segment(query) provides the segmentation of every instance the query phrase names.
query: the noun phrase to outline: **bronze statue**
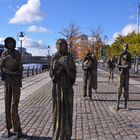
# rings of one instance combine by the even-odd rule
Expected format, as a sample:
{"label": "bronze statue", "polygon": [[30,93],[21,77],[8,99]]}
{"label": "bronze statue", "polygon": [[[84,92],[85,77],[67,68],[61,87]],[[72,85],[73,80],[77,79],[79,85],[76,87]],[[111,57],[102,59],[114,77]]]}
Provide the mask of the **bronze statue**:
{"label": "bronze statue", "polygon": [[51,61],[50,70],[50,77],[52,78],[53,86],[52,92],[53,108],[53,122],[54,120],[53,129],[53,136],[52,140],[70,140],[72,135],[72,126],[73,106],[73,84],[75,83],[76,75],[76,67],[74,59],[72,55],[68,51],[68,45],[66,40],[64,39],[58,39],[56,43],[57,48],[57,52],[53,57]]}
{"label": "bronze statue", "polygon": [[97,91],[98,86],[97,75],[97,69],[98,63],[96,57],[94,53],[92,53],[93,63],[93,77],[92,81],[93,79],[92,83],[92,87],[95,91],[96,93]]}
{"label": "bronze statue", "polygon": [[14,131],[17,132],[17,136],[18,138],[22,136],[22,132],[20,124],[20,119],[18,113],[18,108],[20,97],[20,92],[22,73],[22,68],[21,55],[16,49],[15,51],[16,43],[15,39],[11,37],[7,37],[4,41],[6,50],[2,53],[0,64],[0,67],[2,75],[3,75],[2,78],[4,80],[5,92],[5,105],[6,123],[7,133],[7,137],[10,137],[11,135],[10,129],[13,127]]}
{"label": "bronze statue", "polygon": [[114,77],[114,73],[115,65],[115,61],[113,57],[111,58],[109,58],[107,62],[109,73],[108,83],[110,80],[111,78],[113,82]]}
{"label": "bronze statue", "polygon": [[131,67],[131,55],[128,51],[128,44],[124,44],[124,50],[119,56],[118,62],[118,66],[120,73],[120,79],[119,84],[118,91],[117,95],[118,94],[117,106],[117,110],[119,109],[119,105],[120,99],[122,92],[122,88],[124,88],[124,92],[125,106],[125,110],[127,107],[127,101],[129,98],[129,70]]}
{"label": "bronze statue", "polygon": [[90,52],[89,51],[84,59],[82,67],[84,71],[84,90],[83,97],[90,97],[88,98],[92,99],[92,85],[93,79],[92,81],[93,75],[93,59]]}

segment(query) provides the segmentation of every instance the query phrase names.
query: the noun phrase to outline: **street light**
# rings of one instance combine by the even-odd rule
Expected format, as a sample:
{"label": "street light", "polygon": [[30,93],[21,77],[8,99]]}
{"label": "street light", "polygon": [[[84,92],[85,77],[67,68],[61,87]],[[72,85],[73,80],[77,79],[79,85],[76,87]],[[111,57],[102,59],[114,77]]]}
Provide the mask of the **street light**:
{"label": "street light", "polygon": [[25,39],[26,38],[26,34],[25,33],[21,31],[21,33],[20,31],[17,35],[17,37],[20,42],[21,55],[22,57],[22,43]]}
{"label": "street light", "polygon": [[49,44],[47,50],[48,48],[48,56],[50,56],[50,46]]}

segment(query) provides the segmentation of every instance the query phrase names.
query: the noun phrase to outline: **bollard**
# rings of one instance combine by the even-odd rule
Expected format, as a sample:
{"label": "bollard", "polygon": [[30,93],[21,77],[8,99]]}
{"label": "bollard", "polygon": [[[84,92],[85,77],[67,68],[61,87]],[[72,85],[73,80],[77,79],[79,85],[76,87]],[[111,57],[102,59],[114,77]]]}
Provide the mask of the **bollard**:
{"label": "bollard", "polygon": [[45,69],[45,71],[48,71],[48,64]]}
{"label": "bollard", "polygon": [[32,68],[32,77],[34,74],[34,65]]}
{"label": "bollard", "polygon": [[24,67],[22,67],[22,76],[21,76],[23,80],[24,76]]}
{"label": "bollard", "polygon": [[31,66],[28,66],[27,73],[27,77],[29,77],[30,67]]}
{"label": "bollard", "polygon": [[43,65],[42,66],[42,72],[45,72],[49,70],[49,65],[45,64]]}
{"label": "bollard", "polygon": [[47,71],[49,71],[50,67],[50,65],[47,65]]}
{"label": "bollard", "polygon": [[42,67],[40,65],[39,69],[39,73],[41,73],[41,71]]}
{"label": "bollard", "polygon": [[38,66],[37,64],[36,70],[36,74],[38,74]]}

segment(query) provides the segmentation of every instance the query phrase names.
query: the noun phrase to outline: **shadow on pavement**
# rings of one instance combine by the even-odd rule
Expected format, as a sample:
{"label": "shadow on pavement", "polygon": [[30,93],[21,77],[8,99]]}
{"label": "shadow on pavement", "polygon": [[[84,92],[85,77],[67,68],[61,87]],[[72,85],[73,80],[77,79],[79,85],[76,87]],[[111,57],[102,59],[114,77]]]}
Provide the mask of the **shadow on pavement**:
{"label": "shadow on pavement", "polygon": [[23,135],[24,140],[52,140],[52,138],[50,137],[45,137],[33,136],[24,135],[24,137]]}
{"label": "shadow on pavement", "polygon": [[[116,100],[110,99],[89,99],[87,100],[94,101],[106,101],[113,102],[117,102],[117,98]],[[129,99],[128,102],[131,101],[136,101],[137,102],[138,101],[139,103],[140,100],[133,99]],[[124,100],[120,100],[120,102],[124,102]]]}
{"label": "shadow on pavement", "polygon": [[91,101],[107,101],[116,102],[116,100],[112,100],[100,99],[91,99]]}
{"label": "shadow on pavement", "polygon": [[134,85],[137,86],[135,85],[140,85],[140,84],[128,84],[130,85]]}
{"label": "shadow on pavement", "polygon": [[[97,94],[116,94],[117,96],[117,92],[102,92],[96,91],[98,92],[93,92],[93,96],[95,94],[99,95]],[[132,94],[140,94],[139,92],[130,92],[129,95]],[[123,93],[122,92],[122,94],[123,94]]]}
{"label": "shadow on pavement", "polygon": [[138,111],[136,110],[140,111],[140,108],[129,108],[130,111]]}
{"label": "shadow on pavement", "polygon": [[[46,137],[32,136],[25,135],[23,136],[24,140],[52,140],[52,137]],[[73,140],[83,140],[81,139],[70,139]],[[21,140],[23,140],[22,138]]]}
{"label": "shadow on pavement", "polygon": [[98,91],[92,94],[98,94],[96,95],[101,94],[116,94],[117,96],[117,92],[100,92]]}

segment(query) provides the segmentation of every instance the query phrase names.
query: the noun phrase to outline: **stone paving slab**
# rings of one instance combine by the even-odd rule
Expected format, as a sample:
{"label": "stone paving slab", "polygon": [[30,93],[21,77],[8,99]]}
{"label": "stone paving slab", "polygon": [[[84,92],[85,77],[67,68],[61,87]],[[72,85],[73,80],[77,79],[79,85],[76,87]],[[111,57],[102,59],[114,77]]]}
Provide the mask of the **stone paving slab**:
{"label": "stone paving slab", "polygon": [[[116,75],[114,83],[107,83],[107,73],[102,70],[97,71],[99,75],[98,82],[98,94],[93,89],[93,100],[87,99],[82,99],[83,87],[83,80],[81,77],[83,73],[79,73],[76,82],[74,86],[74,92],[73,125],[73,129],[72,140],[140,140],[140,90],[139,86],[135,86],[132,81],[130,88],[130,100],[128,103],[128,109],[123,109],[124,104],[122,96],[121,105],[122,109],[118,111],[114,109],[116,105],[117,75]],[[19,111],[20,116],[21,120],[21,124],[23,131],[26,135],[24,139],[29,140],[52,140],[52,124],[53,126],[52,117],[52,106],[51,93],[52,85],[51,81],[43,86],[32,94],[28,96],[20,102]],[[5,117],[4,113],[0,115],[0,134],[6,133],[5,124]]]}

